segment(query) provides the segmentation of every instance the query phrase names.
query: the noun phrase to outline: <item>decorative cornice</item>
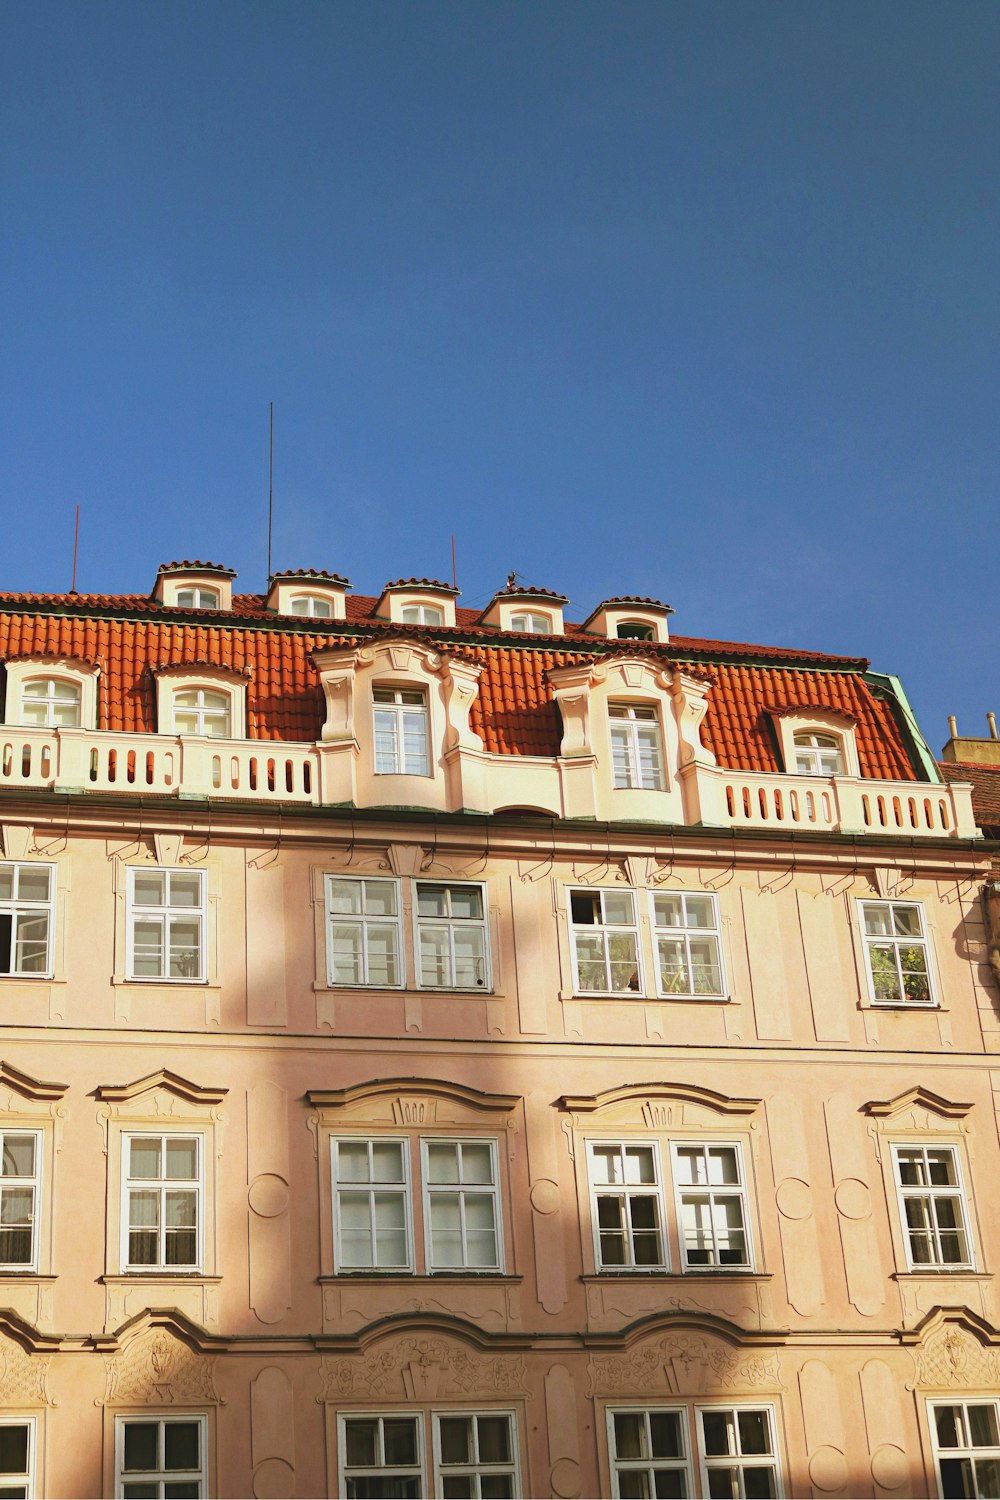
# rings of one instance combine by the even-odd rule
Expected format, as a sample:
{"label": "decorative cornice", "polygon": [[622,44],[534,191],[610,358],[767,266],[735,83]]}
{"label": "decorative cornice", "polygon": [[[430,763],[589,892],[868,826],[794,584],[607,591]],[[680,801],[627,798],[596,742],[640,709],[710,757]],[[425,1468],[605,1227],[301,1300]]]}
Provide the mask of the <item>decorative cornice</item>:
{"label": "decorative cornice", "polygon": [[920,1084],[889,1100],[868,1102],[862,1106],[864,1112],[873,1118],[887,1118],[904,1112],[914,1107],[924,1108],[948,1118],[964,1118],[972,1109],[974,1104],[967,1102],[954,1102],[937,1095]]}
{"label": "decorative cornice", "polygon": [[104,1102],[125,1102],[133,1100],[156,1089],[162,1089],[191,1103],[206,1105],[219,1105],[227,1094],[228,1088],[204,1088],[166,1069],[161,1070],[126,1085],[102,1086],[95,1090],[95,1097]]}
{"label": "decorative cornice", "polygon": [[20,1071],[4,1060],[0,1060],[0,1085],[8,1087],[28,1099],[39,1101],[57,1100],[63,1097],[70,1085],[40,1080]]}
{"label": "decorative cornice", "polygon": [[691,1084],[659,1082],[626,1085],[604,1091],[594,1096],[561,1096],[556,1102],[562,1111],[577,1113],[590,1113],[605,1109],[619,1103],[649,1099],[674,1100],[697,1104],[725,1115],[749,1115],[757,1109],[762,1101],[754,1098],[736,1098],[727,1096],[710,1089]]}
{"label": "decorative cornice", "polygon": [[520,1104],[522,1096],[484,1093],[471,1087],[449,1081],[420,1078],[395,1078],[373,1080],[338,1090],[309,1090],[305,1097],[314,1108],[342,1108],[364,1099],[382,1098],[392,1095],[425,1094],[440,1098],[446,1098],[484,1112],[508,1113]]}

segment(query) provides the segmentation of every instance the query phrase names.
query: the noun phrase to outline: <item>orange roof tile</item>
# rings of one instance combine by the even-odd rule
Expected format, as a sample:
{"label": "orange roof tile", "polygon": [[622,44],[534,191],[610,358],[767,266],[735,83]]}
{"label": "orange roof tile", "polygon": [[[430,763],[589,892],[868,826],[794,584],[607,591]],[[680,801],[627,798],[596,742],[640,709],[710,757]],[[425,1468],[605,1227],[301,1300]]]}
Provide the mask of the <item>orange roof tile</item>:
{"label": "orange roof tile", "polygon": [[1000,766],[967,763],[939,762],[939,767],[946,782],[971,783],[973,788],[972,797],[974,815],[977,823],[989,837],[1000,838]]}

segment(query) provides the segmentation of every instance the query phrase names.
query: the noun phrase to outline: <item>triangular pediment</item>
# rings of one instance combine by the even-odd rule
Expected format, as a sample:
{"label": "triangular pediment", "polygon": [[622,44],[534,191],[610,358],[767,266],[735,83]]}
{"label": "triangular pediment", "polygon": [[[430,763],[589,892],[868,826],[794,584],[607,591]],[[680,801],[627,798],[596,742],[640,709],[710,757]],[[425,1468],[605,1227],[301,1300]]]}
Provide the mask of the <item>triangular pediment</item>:
{"label": "triangular pediment", "polygon": [[225,1088],[212,1088],[200,1086],[166,1069],[160,1070],[126,1085],[102,1086],[96,1090],[96,1097],[104,1102],[111,1103],[130,1102],[156,1090],[162,1091],[193,1104],[208,1105],[219,1105],[229,1091]]}
{"label": "triangular pediment", "polygon": [[26,1099],[37,1101],[53,1101],[62,1098],[70,1085],[40,1080],[20,1071],[4,1060],[0,1060],[0,1085],[11,1089]]}
{"label": "triangular pediment", "polygon": [[972,1103],[951,1101],[927,1089],[920,1084],[890,1099],[882,1101],[870,1101],[863,1106],[864,1112],[875,1118],[891,1118],[915,1109],[928,1111],[946,1119],[960,1119],[967,1115],[973,1107]]}

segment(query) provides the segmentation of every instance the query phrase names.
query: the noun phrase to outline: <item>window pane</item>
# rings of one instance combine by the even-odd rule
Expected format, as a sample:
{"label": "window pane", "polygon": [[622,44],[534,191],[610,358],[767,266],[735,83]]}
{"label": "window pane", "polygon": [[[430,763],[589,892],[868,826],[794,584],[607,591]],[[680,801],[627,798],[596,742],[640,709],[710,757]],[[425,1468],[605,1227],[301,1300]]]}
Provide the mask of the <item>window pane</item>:
{"label": "window pane", "polygon": [[383,1422],[384,1459],[386,1465],[415,1466],[418,1460],[416,1421],[412,1419],[392,1419],[386,1418]]}
{"label": "window pane", "polygon": [[2,1176],[27,1177],[33,1176],[34,1172],[36,1138],[32,1135],[6,1132],[3,1137]]}
{"label": "window pane", "polygon": [[448,915],[448,887],[420,884],[417,889],[417,908],[419,916],[444,917]]}
{"label": "window pane", "polygon": [[604,900],[605,921],[610,924],[632,926],[635,920],[633,900],[630,892],[605,892]]}
{"label": "window pane", "polygon": [[432,1142],[427,1147],[428,1179],[430,1183],[457,1183],[459,1179],[457,1146],[446,1143]]}
{"label": "window pane", "polygon": [[196,1222],[196,1193],[189,1189],[168,1191],[165,1195],[165,1221],[168,1228],[179,1229],[193,1227]]}
{"label": "window pane", "polygon": [[454,981],[456,986],[462,988],[480,988],[485,982],[485,930],[473,927],[468,929],[454,928],[454,944],[455,966]]}
{"label": "window pane", "polygon": [[739,1178],[737,1154],[734,1148],[723,1147],[721,1148],[712,1148],[707,1152],[709,1181],[713,1184],[738,1184]]}
{"label": "window pane", "polygon": [[949,1406],[935,1408],[935,1419],[938,1443],[942,1447],[956,1447],[964,1445],[961,1430],[961,1408]]}
{"label": "window pane", "polygon": [[393,927],[386,927],[371,925],[368,928],[368,949],[367,982],[372,985],[395,986],[398,982],[397,953],[397,929]]}
{"label": "window pane", "polygon": [[8,900],[13,899],[15,874],[15,866],[8,864],[0,864],[0,899]]}
{"label": "window pane", "polygon": [[650,1425],[651,1448],[653,1457],[658,1459],[683,1458],[685,1451],[680,1417],[678,1413],[662,1413],[652,1412],[649,1417]]}
{"label": "window pane", "polygon": [[202,886],[201,877],[197,874],[172,873],[169,877],[169,901],[172,906],[189,907],[198,907],[201,903],[201,894]]}
{"label": "window pane", "polygon": [[158,1139],[132,1138],[130,1145],[130,1164],[129,1175],[133,1178],[156,1179],[160,1178],[160,1160],[161,1144]]}
{"label": "window pane", "polygon": [[157,1454],[158,1424],[154,1422],[129,1421],[125,1424],[124,1437],[124,1469],[131,1472],[147,1470],[156,1470],[158,1466]]}
{"label": "window pane", "polygon": [[643,1444],[644,1429],[643,1418],[639,1413],[614,1413],[615,1456],[622,1459],[638,1459],[645,1456]]}
{"label": "window pane", "polygon": [[165,884],[166,878],[164,872],[138,872],[134,874],[133,891],[133,900],[136,905],[165,905]]}
{"label": "window pane", "polygon": [[442,1464],[470,1464],[473,1460],[471,1421],[469,1418],[458,1418],[440,1417],[439,1422],[440,1452]]}
{"label": "window pane", "polygon": [[759,1411],[740,1411],[737,1416],[741,1452],[746,1455],[770,1454],[771,1450],[769,1434],[769,1424],[766,1413]]}
{"label": "window pane", "polygon": [[630,1184],[651,1184],[656,1183],[654,1153],[652,1147],[628,1147],[625,1152],[625,1180]]}
{"label": "window pane", "polygon": [[166,1178],[171,1179],[194,1180],[197,1176],[197,1141],[189,1138],[168,1138],[166,1145]]}
{"label": "window pane", "polygon": [[0,1424],[0,1476],[19,1475],[27,1472],[29,1435],[27,1424]]}
{"label": "window pane", "polygon": [[373,1166],[373,1177],[377,1182],[400,1183],[404,1182],[403,1161],[403,1148],[400,1142],[375,1141],[372,1146]]}
{"label": "window pane", "polygon": [[166,1470],[197,1470],[200,1464],[199,1447],[199,1424],[191,1422],[165,1422],[164,1427],[164,1466]]}
{"label": "window pane", "polygon": [[365,910],[371,916],[394,916],[397,912],[397,889],[391,881],[376,881],[370,880],[365,882],[364,887]]}
{"label": "window pane", "polygon": [[347,1182],[366,1182],[370,1181],[368,1145],[365,1141],[341,1141],[337,1147],[337,1169],[339,1180]]}
{"label": "window pane", "polygon": [[867,934],[874,936],[889,936],[892,932],[890,916],[890,911],[888,907],[870,905],[866,904],[864,908],[865,930]]}
{"label": "window pane", "polygon": [[967,1412],[971,1444],[976,1447],[992,1447],[1000,1444],[1000,1437],[998,1433],[996,1409],[993,1404],[987,1405],[968,1405]]}
{"label": "window pane", "polygon": [[421,983],[426,986],[449,986],[452,980],[449,932],[447,928],[425,928],[420,930],[420,949]]}
{"label": "window pane", "polygon": [[479,1452],[479,1461],[484,1464],[498,1464],[509,1463],[511,1459],[509,1421],[504,1417],[479,1417],[477,1421]]}
{"label": "window pane", "polygon": [[48,965],[48,945],[49,917],[47,913],[21,913],[17,919],[15,966],[18,973],[43,973]]}
{"label": "window pane", "polygon": [[744,1488],[747,1500],[768,1500],[776,1495],[775,1478],[772,1466],[744,1466],[743,1471]]}
{"label": "window pane", "polygon": [[492,1154],[489,1143],[475,1143],[465,1142],[461,1149],[462,1181],[466,1183],[493,1183]]}
{"label": "window pane", "polygon": [[706,1455],[710,1457],[730,1454],[735,1451],[734,1436],[732,1429],[732,1413],[728,1411],[702,1411],[701,1418]]}
{"label": "window pane", "polygon": [[345,1458],[347,1467],[373,1467],[377,1462],[377,1444],[378,1424],[377,1420],[351,1419],[345,1423]]}
{"label": "window pane", "polygon": [[19,900],[48,901],[50,893],[51,870],[47,867],[22,865],[18,868],[17,889]]}
{"label": "window pane", "polygon": [[350,880],[332,880],[328,885],[330,908],[333,913],[354,915],[362,913],[362,887],[360,881]]}
{"label": "window pane", "polygon": [[341,984],[361,984],[364,979],[362,930],[360,926],[349,926],[341,921],[334,924],[331,943],[334,981]]}

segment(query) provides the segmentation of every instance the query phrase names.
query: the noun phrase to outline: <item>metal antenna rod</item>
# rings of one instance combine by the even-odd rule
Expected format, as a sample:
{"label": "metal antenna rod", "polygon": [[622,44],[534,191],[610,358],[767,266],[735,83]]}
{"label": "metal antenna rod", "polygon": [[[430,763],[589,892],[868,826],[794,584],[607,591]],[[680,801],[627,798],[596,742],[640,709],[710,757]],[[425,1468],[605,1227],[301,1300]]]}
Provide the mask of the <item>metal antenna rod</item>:
{"label": "metal antenna rod", "polygon": [[71,591],[74,595],[76,591],[77,568],[80,512],[80,507],[77,503],[75,510],[75,527]]}
{"label": "metal antenna rod", "polygon": [[272,534],[273,512],[273,489],[274,405],[272,400],[269,404],[269,488],[268,521],[267,570],[267,585],[269,589],[272,575]]}
{"label": "metal antenna rod", "polygon": [[457,591],[457,575],[456,558],[455,535],[451,534],[451,541],[452,569],[453,577],[453,586]]}

